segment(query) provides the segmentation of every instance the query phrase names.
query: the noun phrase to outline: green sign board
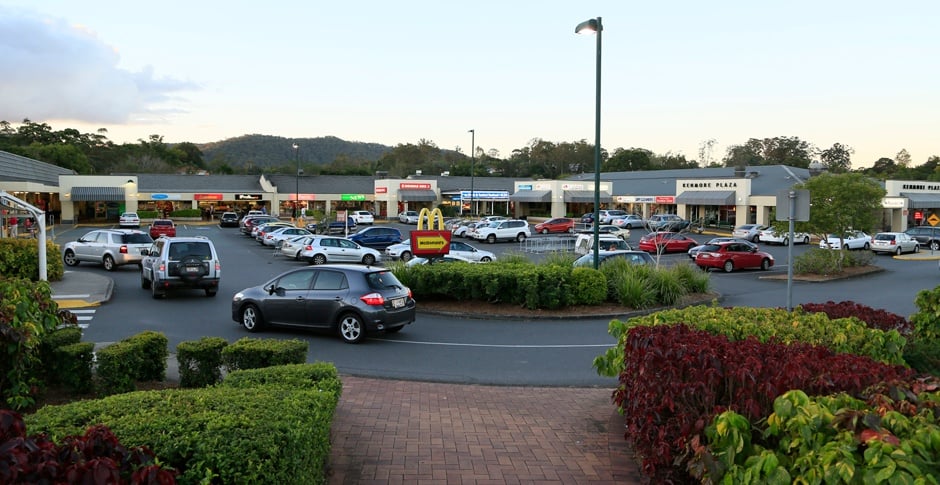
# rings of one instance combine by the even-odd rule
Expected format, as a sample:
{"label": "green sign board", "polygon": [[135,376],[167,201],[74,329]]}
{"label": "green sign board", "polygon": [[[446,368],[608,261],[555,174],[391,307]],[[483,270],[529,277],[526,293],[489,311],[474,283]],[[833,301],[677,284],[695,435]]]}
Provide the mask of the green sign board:
{"label": "green sign board", "polygon": [[341,200],[344,201],[362,201],[366,200],[366,199],[365,195],[361,194],[342,194],[341,196]]}

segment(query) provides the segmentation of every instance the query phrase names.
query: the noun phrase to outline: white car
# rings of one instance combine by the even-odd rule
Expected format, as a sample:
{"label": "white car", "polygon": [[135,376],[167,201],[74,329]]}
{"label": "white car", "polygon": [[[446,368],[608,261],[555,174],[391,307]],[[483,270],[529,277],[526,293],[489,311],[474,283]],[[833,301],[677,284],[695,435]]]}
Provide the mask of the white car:
{"label": "white car", "polygon": [[892,253],[898,255],[909,252],[914,253],[918,253],[920,248],[919,242],[907,234],[902,232],[884,232],[876,234],[872,239],[871,244],[871,250],[875,253]]}
{"label": "white car", "polygon": [[[496,256],[493,252],[478,249],[466,243],[458,241],[451,241],[448,255],[459,256],[473,262],[490,262],[495,260]],[[391,260],[401,260],[405,262],[409,261],[413,256],[411,250],[410,238],[401,243],[388,246],[385,250],[385,258]]]}
{"label": "white car", "polygon": [[413,258],[406,263],[406,265],[410,266],[430,264],[451,263],[459,262],[462,263],[474,263],[474,261],[469,260],[460,256],[448,254],[441,258],[435,258],[431,259],[420,257]]}
{"label": "white car", "polygon": [[752,242],[757,242],[761,240],[760,235],[763,230],[767,229],[767,227],[759,224],[744,224],[734,229],[732,233],[732,237],[746,240]]}
{"label": "white car", "polygon": [[299,260],[301,259],[301,254],[304,249],[309,249],[310,242],[317,236],[311,235],[307,236],[299,236],[290,238],[283,241],[278,249],[279,254]]}
{"label": "white car", "polygon": [[599,217],[601,224],[612,224],[615,219],[624,217],[627,215],[626,211],[620,210],[599,210]]}
{"label": "white car", "polygon": [[530,237],[531,233],[528,222],[524,220],[503,220],[491,222],[486,226],[478,228],[469,236],[474,239],[492,244],[499,240],[506,240],[520,242],[524,242],[526,238]]}
{"label": "white car", "polygon": [[418,224],[419,214],[417,211],[405,211],[399,214],[399,222],[405,224]]}
{"label": "white car", "polygon": [[861,231],[847,231],[842,235],[841,242],[838,234],[829,234],[826,239],[820,241],[819,247],[823,249],[853,249],[863,249],[867,250],[871,248],[872,237],[866,233]]}
{"label": "white car", "polygon": [[131,227],[140,228],[140,219],[137,213],[133,212],[125,212],[120,215],[119,220],[119,227],[123,228],[126,227]]}
{"label": "white car", "polygon": [[342,263],[358,263],[372,265],[381,259],[381,253],[374,249],[359,245],[355,242],[345,238],[330,236],[321,236],[313,238],[310,242],[309,248],[305,247],[301,252],[300,259],[304,260],[311,264]]}
{"label": "white car", "polygon": [[[772,227],[770,227],[761,231],[759,237],[759,242],[767,244],[776,244],[789,245],[789,233],[786,232],[778,234]],[[810,235],[806,233],[796,232],[794,234],[794,244],[810,244]]]}
{"label": "white car", "polygon": [[308,230],[303,228],[291,227],[279,227],[277,228],[265,233],[262,242],[265,246],[272,246],[277,247],[284,241],[289,238],[300,236],[308,236],[313,234]]}
{"label": "white car", "polygon": [[361,224],[370,225],[374,223],[374,217],[372,213],[368,211],[360,210],[352,211],[351,216],[357,224]]}

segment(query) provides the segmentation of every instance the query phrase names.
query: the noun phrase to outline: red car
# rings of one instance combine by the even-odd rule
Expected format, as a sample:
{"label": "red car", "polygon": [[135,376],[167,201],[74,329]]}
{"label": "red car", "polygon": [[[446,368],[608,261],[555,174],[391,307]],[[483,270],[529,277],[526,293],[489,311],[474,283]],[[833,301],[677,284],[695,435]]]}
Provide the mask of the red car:
{"label": "red car", "polygon": [[150,224],[149,233],[152,238],[155,239],[161,236],[176,237],[176,228],[174,222],[169,219],[156,219]]}
{"label": "red car", "polygon": [[551,233],[573,233],[575,221],[569,218],[552,218],[552,219],[545,221],[534,226],[536,233],[546,234]]}
{"label": "red car", "polygon": [[722,243],[705,245],[698,253],[695,258],[696,265],[705,270],[712,268],[720,268],[726,272],[730,272],[736,269],[753,268],[759,268],[766,271],[775,264],[773,256],[751,245],[739,242],[724,242]]}
{"label": "red car", "polygon": [[644,235],[639,241],[638,248],[643,251],[654,253],[658,252],[657,249],[660,248],[662,253],[675,252],[686,252],[690,249],[700,244],[693,239],[680,233],[668,232],[662,231],[660,232],[655,232]]}

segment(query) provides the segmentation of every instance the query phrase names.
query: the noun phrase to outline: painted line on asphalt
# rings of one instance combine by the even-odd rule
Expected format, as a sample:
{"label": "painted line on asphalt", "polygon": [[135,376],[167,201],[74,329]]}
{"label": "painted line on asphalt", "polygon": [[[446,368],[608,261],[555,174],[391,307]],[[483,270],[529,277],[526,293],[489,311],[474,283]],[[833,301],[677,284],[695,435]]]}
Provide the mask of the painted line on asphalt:
{"label": "painted line on asphalt", "polygon": [[91,302],[83,300],[73,299],[66,299],[62,300],[56,299],[55,300],[57,304],[60,309],[66,309],[70,310],[80,308],[84,308],[95,307],[100,306],[100,302]]}
{"label": "painted line on asphalt", "polygon": [[495,344],[452,343],[444,342],[429,342],[419,341],[382,339],[383,341],[393,343],[406,343],[420,345],[445,346],[470,347],[514,348],[585,348],[610,347],[616,345],[616,342],[605,344],[583,344],[573,345],[569,344],[557,345],[517,345]]}
{"label": "painted line on asphalt", "polygon": [[81,299],[90,297],[90,294],[82,294],[66,295],[62,295],[56,294],[51,297],[55,300],[66,299]]}

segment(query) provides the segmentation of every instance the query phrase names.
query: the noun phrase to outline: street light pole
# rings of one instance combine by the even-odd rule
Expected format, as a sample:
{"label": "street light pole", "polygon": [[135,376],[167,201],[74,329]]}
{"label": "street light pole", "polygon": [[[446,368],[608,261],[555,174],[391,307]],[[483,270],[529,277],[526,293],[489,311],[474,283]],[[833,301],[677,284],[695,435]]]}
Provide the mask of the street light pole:
{"label": "street light pole", "polygon": [[601,109],[601,40],[602,26],[601,17],[581,22],[576,28],[575,33],[596,33],[596,82],[595,127],[594,168],[594,212],[593,216],[594,256],[594,268],[598,270],[599,262],[599,215],[600,193],[600,153],[601,147],[600,143]]}
{"label": "street light pole", "polygon": [[299,179],[301,172],[299,161],[299,145],[295,143],[292,146],[295,156],[295,162],[297,169],[295,180],[295,198],[293,210],[293,216],[296,224],[299,205]]}
{"label": "street light pole", "polygon": [[467,131],[471,133],[471,177],[470,200],[470,205],[471,215],[475,217],[474,194],[474,180],[475,172],[474,174],[475,156],[475,131],[476,130],[472,129]]}

